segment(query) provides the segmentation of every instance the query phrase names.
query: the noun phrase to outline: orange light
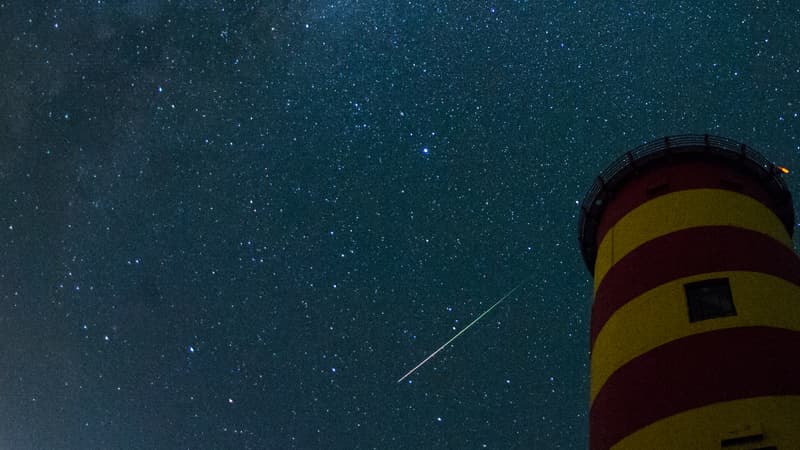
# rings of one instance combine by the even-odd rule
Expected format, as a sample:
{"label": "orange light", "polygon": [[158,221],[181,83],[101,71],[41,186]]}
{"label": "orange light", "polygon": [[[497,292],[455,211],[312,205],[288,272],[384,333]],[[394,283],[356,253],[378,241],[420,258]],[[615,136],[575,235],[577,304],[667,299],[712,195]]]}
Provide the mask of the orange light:
{"label": "orange light", "polygon": [[790,172],[791,171],[787,168],[783,166],[777,165],[777,169],[784,174],[789,174]]}

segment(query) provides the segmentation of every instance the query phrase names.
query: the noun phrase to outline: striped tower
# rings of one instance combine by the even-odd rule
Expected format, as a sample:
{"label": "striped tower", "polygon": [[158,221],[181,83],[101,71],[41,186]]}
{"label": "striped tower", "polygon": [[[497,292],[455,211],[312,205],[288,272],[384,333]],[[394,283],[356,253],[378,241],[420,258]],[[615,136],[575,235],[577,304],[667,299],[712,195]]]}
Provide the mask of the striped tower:
{"label": "striped tower", "polygon": [[591,325],[590,446],[591,450],[619,449],[652,450],[673,449],[800,449],[800,260],[793,249],[794,212],[790,195],[780,175],[782,170],[745,145],[715,136],[671,136],[627,152],[600,175],[581,206],[580,240],[583,257],[595,280]]}

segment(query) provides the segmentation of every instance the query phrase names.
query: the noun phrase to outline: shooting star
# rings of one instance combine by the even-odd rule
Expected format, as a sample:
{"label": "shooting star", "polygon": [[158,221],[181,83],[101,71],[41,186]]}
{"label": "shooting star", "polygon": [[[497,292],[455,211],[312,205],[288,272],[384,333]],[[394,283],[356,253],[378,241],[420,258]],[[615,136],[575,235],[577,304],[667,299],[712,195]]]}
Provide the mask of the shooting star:
{"label": "shooting star", "polygon": [[418,369],[455,340],[500,304],[531,279],[534,275],[530,275],[509,291],[496,302],[446,342],[405,374],[397,380],[397,384],[401,382],[412,374]]}

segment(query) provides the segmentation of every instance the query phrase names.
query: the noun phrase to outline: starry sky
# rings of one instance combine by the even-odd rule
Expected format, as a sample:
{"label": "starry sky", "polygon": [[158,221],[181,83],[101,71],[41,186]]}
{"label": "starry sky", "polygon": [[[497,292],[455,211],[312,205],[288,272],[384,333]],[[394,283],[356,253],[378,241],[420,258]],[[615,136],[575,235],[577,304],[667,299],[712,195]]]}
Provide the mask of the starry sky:
{"label": "starry sky", "polygon": [[[494,448],[585,449],[588,441],[588,325],[592,284],[577,246],[578,204],[599,171],[624,151],[670,133],[713,133],[745,142],[778,164],[800,169],[800,11],[793,1],[664,1],[104,0],[0,0],[0,448],[29,449],[318,449]],[[530,277],[514,294],[401,384],[395,381],[520,282]],[[795,174],[786,181],[797,194]]]}

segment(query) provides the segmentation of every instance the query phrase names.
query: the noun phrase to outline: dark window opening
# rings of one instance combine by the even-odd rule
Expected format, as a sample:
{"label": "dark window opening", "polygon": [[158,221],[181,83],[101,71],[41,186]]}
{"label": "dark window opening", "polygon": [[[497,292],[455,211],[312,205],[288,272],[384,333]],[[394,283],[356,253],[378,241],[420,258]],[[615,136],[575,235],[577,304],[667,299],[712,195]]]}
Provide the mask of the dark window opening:
{"label": "dark window opening", "polygon": [[721,179],[720,182],[720,186],[725,189],[735,191],[742,191],[743,187],[742,183],[735,181],[725,179]]}
{"label": "dark window opening", "polygon": [[651,186],[647,188],[646,193],[647,197],[652,198],[662,195],[668,192],[671,186],[667,183],[662,183],[657,185]]}
{"label": "dark window opening", "polygon": [[735,316],[736,312],[733,302],[728,278],[717,278],[684,284],[686,295],[690,322],[693,322],[722,317]]}
{"label": "dark window opening", "polygon": [[721,446],[724,447],[737,446],[741,444],[745,444],[750,443],[759,442],[763,440],[763,434],[757,434],[732,438],[724,439],[721,442]]}

